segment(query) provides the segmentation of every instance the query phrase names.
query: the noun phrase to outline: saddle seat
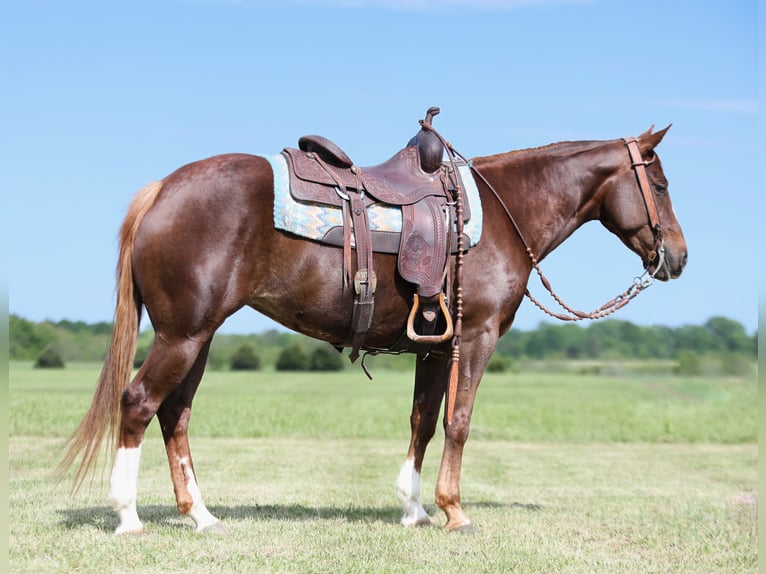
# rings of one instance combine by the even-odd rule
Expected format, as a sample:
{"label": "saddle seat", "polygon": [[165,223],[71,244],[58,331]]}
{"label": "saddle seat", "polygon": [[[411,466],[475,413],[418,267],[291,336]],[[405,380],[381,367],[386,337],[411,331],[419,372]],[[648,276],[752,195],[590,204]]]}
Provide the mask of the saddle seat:
{"label": "saddle seat", "polygon": [[357,167],[341,149],[330,141],[320,136],[303,136],[299,141],[300,150],[288,148],[284,150],[290,161],[295,178],[291,180],[291,194],[298,200],[341,206],[344,199],[333,188],[363,192],[383,204],[400,206],[413,204],[430,195],[446,196],[439,169],[434,173],[428,173],[420,168],[418,147],[414,146],[406,147],[383,163],[368,167]]}

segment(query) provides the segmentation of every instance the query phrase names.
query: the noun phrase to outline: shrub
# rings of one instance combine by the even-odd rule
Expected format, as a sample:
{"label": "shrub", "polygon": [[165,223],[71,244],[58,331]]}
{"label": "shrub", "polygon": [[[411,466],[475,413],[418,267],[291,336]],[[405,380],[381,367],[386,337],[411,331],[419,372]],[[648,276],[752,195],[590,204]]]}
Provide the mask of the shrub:
{"label": "shrub", "polygon": [[734,376],[748,376],[754,372],[753,363],[754,361],[741,353],[727,352],[722,355],[721,360],[721,372],[723,375]]}
{"label": "shrub", "polygon": [[309,365],[309,359],[299,344],[295,343],[281,350],[275,365],[276,370],[281,371],[298,371],[307,370]]}
{"label": "shrub", "polygon": [[42,353],[38,358],[35,364],[35,368],[64,368],[65,365],[63,357],[53,348],[50,347],[45,350]]}
{"label": "shrub", "polygon": [[702,372],[702,363],[699,355],[691,351],[683,350],[678,353],[678,362],[675,370],[676,374],[689,376],[692,375],[700,375]]}
{"label": "shrub", "polygon": [[493,355],[490,360],[487,366],[486,371],[490,373],[504,373],[509,370],[509,365],[507,360],[503,357],[499,355]]}
{"label": "shrub", "polygon": [[341,354],[334,349],[326,347],[318,347],[311,353],[309,364],[309,370],[314,371],[339,371],[343,369],[343,359]]}
{"label": "shrub", "polygon": [[236,350],[231,359],[230,366],[232,370],[258,370],[261,365],[261,361],[254,347],[248,344],[243,344]]}

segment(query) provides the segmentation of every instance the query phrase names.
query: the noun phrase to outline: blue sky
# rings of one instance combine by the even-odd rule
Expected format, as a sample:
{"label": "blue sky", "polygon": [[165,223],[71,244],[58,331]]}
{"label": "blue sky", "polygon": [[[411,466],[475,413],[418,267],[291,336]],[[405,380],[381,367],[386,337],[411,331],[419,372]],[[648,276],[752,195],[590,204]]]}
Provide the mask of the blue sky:
{"label": "blue sky", "polygon": [[[320,133],[339,143],[360,166],[390,158],[418,130],[417,121],[432,104],[442,108],[435,125],[463,155],[473,157],[567,140],[619,138],[674,124],[658,150],[670,183],[670,192],[689,245],[689,266],[679,281],[656,284],[615,316],[641,324],[700,324],[715,314],[737,319],[752,333],[757,327],[759,250],[754,247],[761,225],[760,196],[763,191],[757,63],[758,23],[756,0],[603,1],[551,0],[329,0],[269,2],[250,0],[59,1],[9,0],[0,8],[0,47],[3,83],[1,162],[4,192],[5,278],[9,286],[9,311],[30,319],[109,321],[113,314],[117,229],[135,191],[188,162],[225,152],[275,153],[308,133]],[[558,292],[574,307],[589,311],[626,288],[641,271],[639,259],[596,222],[582,228],[542,263]],[[248,308],[227,320],[222,332],[257,332],[275,325]],[[527,302],[518,313],[516,327],[530,329],[547,318]]]}

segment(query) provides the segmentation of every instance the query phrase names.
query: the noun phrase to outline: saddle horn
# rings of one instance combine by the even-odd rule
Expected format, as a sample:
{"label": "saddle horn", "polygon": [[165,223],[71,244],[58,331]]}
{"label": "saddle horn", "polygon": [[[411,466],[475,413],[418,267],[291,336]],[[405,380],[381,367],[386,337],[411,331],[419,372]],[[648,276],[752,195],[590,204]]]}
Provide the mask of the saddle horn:
{"label": "saddle horn", "polygon": [[435,106],[432,106],[427,110],[426,115],[424,122],[430,125],[432,122],[434,116],[439,114],[440,112],[440,108]]}
{"label": "saddle horn", "polygon": [[433,118],[440,112],[440,108],[434,106],[427,109],[425,120],[420,120],[421,130],[408,142],[407,146],[417,146],[419,153],[419,157],[422,170],[427,173],[436,173],[441,167],[443,155],[443,146],[438,136],[432,130],[431,125]]}

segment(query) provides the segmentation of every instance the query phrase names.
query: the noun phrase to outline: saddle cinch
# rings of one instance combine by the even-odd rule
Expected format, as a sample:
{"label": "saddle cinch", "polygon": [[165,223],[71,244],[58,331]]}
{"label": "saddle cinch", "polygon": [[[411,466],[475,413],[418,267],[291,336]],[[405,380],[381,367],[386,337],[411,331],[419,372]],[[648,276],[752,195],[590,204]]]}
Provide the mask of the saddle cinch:
{"label": "saddle cinch", "polygon": [[[356,361],[372,321],[377,278],[373,268],[373,252],[398,253],[397,268],[402,278],[417,286],[407,323],[406,336],[419,349],[451,339],[453,332],[453,324],[445,294],[448,277],[448,255],[457,251],[458,244],[470,246],[469,238],[457,242],[455,196],[457,188],[464,189],[454,162],[443,164],[444,140],[432,129],[431,122],[440,109],[430,107],[420,130],[405,147],[384,163],[371,167],[357,167],[342,149],[322,136],[305,136],[299,139],[299,149],[287,148],[283,150],[289,170],[290,192],[295,200],[342,208],[343,227],[331,229],[321,241],[344,249],[344,277],[347,284],[351,282],[351,251],[356,251],[356,270],[353,279],[355,297],[351,329],[344,346],[352,347],[351,360]],[[374,204],[400,207],[402,216],[401,233],[370,230],[367,208]],[[462,201],[464,222],[471,218],[466,198]],[[401,339],[395,347],[411,350]]]}

